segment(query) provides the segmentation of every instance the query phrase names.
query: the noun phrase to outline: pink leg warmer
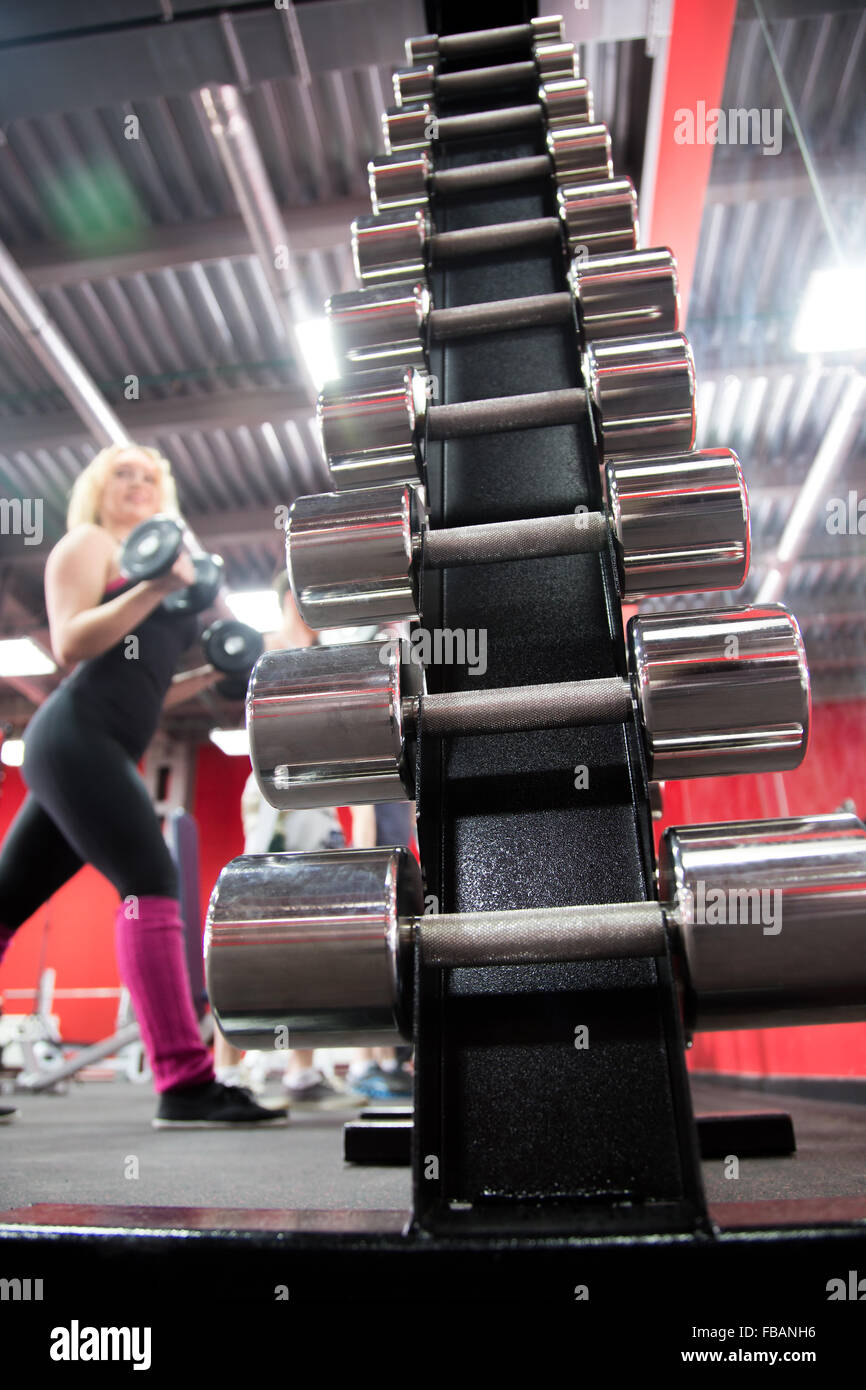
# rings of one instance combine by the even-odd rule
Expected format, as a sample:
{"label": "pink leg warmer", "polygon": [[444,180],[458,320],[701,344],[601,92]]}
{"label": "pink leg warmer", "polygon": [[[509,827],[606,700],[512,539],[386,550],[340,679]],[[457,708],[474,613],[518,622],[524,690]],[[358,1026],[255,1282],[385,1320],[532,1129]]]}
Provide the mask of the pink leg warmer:
{"label": "pink leg warmer", "polygon": [[129,916],[136,908],[136,900],[121,902],[116,913],[116,947],[119,972],[129,991],[153,1074],[156,1092],[162,1092],[171,1088],[204,1084],[214,1078],[211,1052],[202,1042],[190,991],[185,955],[182,921],[176,899],[144,896],[137,899],[137,916]]}

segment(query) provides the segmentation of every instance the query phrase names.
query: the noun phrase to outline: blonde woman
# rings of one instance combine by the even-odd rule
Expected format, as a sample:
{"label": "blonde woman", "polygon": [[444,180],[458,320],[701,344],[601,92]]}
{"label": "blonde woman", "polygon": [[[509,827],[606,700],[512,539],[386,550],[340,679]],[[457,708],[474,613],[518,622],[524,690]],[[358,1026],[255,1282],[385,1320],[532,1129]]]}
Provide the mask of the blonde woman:
{"label": "blonde woman", "polygon": [[215,1082],[211,1053],[201,1041],[186,970],[177,873],[137,766],[156,729],[162,708],[186,698],[221,678],[211,667],[175,677],[177,661],[198,635],[196,617],[171,613],[162,606],[165,596],[194,580],[192,561],[185,553],[159,578],[140,582],[124,580],[119,569],[120,546],[136,525],[159,512],[177,514],[177,499],[169,465],[156,451],[130,445],[104,448],[78,478],[72,490],[65,534],[49,555],[44,578],[52,648],[59,665],[75,668],[39,709],[26,730],[22,772],[29,792],[0,849],[0,958],[18,927],[87,862],[110,879],[122,899],[115,914],[118,969],[130,992],[159,1097],[154,1127],[212,1127],[286,1123],[285,1117],[257,1105],[247,1091]]}

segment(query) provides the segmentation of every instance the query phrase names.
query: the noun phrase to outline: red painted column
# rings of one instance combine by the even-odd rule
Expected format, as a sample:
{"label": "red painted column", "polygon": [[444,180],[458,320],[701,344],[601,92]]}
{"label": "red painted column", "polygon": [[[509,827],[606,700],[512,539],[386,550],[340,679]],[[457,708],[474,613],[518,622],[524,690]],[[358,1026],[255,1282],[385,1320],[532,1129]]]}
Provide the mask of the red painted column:
{"label": "red painted column", "polygon": [[[730,43],[736,11],[736,0],[674,0],[672,31],[670,36],[651,228],[644,230],[644,245],[670,247],[678,261],[683,323],[685,321],[697,254],[706,192],[715,145],[705,143],[706,125],[703,115],[721,104]],[[693,143],[681,143],[676,137],[678,131],[681,138],[688,127],[683,112],[692,112]]]}

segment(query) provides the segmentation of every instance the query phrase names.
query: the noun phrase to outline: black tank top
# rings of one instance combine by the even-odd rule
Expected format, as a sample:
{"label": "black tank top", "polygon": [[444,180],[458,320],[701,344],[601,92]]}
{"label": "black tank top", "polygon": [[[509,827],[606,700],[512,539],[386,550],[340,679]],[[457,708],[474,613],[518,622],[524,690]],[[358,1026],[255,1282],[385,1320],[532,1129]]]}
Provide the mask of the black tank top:
{"label": "black tank top", "polygon": [[[182,654],[196,640],[199,619],[194,615],[172,615],[160,605],[146,619],[114,646],[98,656],[81,662],[63,682],[56,693],[65,690],[74,696],[77,711],[84,717],[93,716],[102,728],[114,736],[136,757],[140,757],[150,742],[157,727],[163,702]],[[102,596],[101,604],[129,590],[137,580],[113,582]]]}

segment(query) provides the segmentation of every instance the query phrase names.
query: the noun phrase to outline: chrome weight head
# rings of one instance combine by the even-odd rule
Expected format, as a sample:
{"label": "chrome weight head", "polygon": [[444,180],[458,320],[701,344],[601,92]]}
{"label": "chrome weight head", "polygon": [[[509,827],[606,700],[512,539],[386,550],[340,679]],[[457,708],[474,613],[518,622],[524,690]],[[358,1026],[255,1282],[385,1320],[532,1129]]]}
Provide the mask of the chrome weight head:
{"label": "chrome weight head", "polygon": [[285,809],[404,800],[412,778],[404,757],[401,668],[396,643],[385,641],[269,652],[259,658],[249,681],[246,708],[252,766],[261,791],[270,805]]}
{"label": "chrome weight head", "polygon": [[684,1015],[689,1032],[866,1020],[866,829],[854,815],[837,814],[669,829],[662,838],[659,859],[659,895],[670,904],[688,967]]}
{"label": "chrome weight head", "polygon": [[424,279],[417,278],[334,295],[325,302],[325,313],[329,323],[334,352],[341,374],[374,369],[392,363],[397,366],[409,365],[423,369],[426,361],[424,346],[426,326],[431,306],[430,292]]}
{"label": "chrome weight head", "polygon": [[745,582],[750,560],[750,515],[747,489],[738,457],[732,450],[716,449],[673,456],[609,460],[605,467],[608,515],[615,540],[621,594],[627,599],[654,594],[738,589]]}
{"label": "chrome weight head", "polygon": [[583,356],[583,374],[597,426],[603,455],[643,453],[680,453],[692,450],[695,438],[695,369],[690,344],[681,332],[589,343]]}
{"label": "chrome weight head", "polygon": [[368,162],[367,169],[372,212],[379,214],[407,208],[426,208],[429,202],[432,161],[427,149],[377,157]]}
{"label": "chrome weight head", "polygon": [[240,1048],[273,1048],[288,1028],[287,1047],[336,1046],[350,1038],[358,1045],[392,1044],[411,1035],[411,1018],[404,1013],[404,1000],[411,1005],[412,949],[411,931],[402,922],[423,913],[424,899],[419,866],[408,850],[398,848],[245,856],[234,859],[223,869],[210,900],[203,939],[208,996],[221,1032]]}
{"label": "chrome weight head", "polygon": [[541,84],[538,95],[548,131],[560,126],[574,126],[584,124],[594,124],[594,107],[592,93],[586,79],[574,78],[550,80]]}
{"label": "chrome weight head", "polygon": [[791,613],[780,604],[758,607],[710,610],[672,615],[633,618],[628,625],[629,664],[640,713],[650,778],[656,780],[757,771],[783,771],[799,766],[807,752],[810,724],[810,688],[807,661],[799,626]]}
{"label": "chrome weight head", "polygon": [[352,222],[350,230],[351,245],[354,267],[359,284],[366,286],[406,279],[424,278],[427,262],[427,244],[432,231],[425,211],[419,208],[393,209],[386,214],[372,214],[360,216]]}
{"label": "chrome weight head", "polygon": [[420,480],[422,464],[423,421],[426,412],[428,377],[415,368],[402,366],[361,373],[347,380],[340,379],[326,384],[318,399],[317,414],[325,455],[336,483],[341,488],[374,485],[382,482]]}
{"label": "chrome weight head", "polygon": [[590,183],[568,182],[557,191],[558,212],[563,225],[567,247],[572,252],[592,257],[637,249],[639,237],[637,196],[631,178],[608,178]]}
{"label": "chrome weight head", "polygon": [[613,166],[610,135],[607,126],[600,124],[562,124],[549,130],[546,137],[546,143],[556,181],[563,186],[582,183],[596,183],[613,178]]}
{"label": "chrome weight head", "polygon": [[422,509],[416,490],[404,485],[298,498],[292,506],[286,530],[287,565],[295,601],[303,620],[314,629],[360,626],[367,623],[397,621],[418,615],[418,590],[415,545],[422,523]]}
{"label": "chrome weight head", "polygon": [[545,81],[579,79],[579,66],[577,53],[573,43],[565,41],[549,42],[533,44],[532,54],[540,78]]}
{"label": "chrome weight head", "polygon": [[568,279],[575,302],[579,327],[583,342],[674,332],[679,328],[680,310],[676,259],[668,248],[653,248],[590,256],[574,255],[569,268]]}

